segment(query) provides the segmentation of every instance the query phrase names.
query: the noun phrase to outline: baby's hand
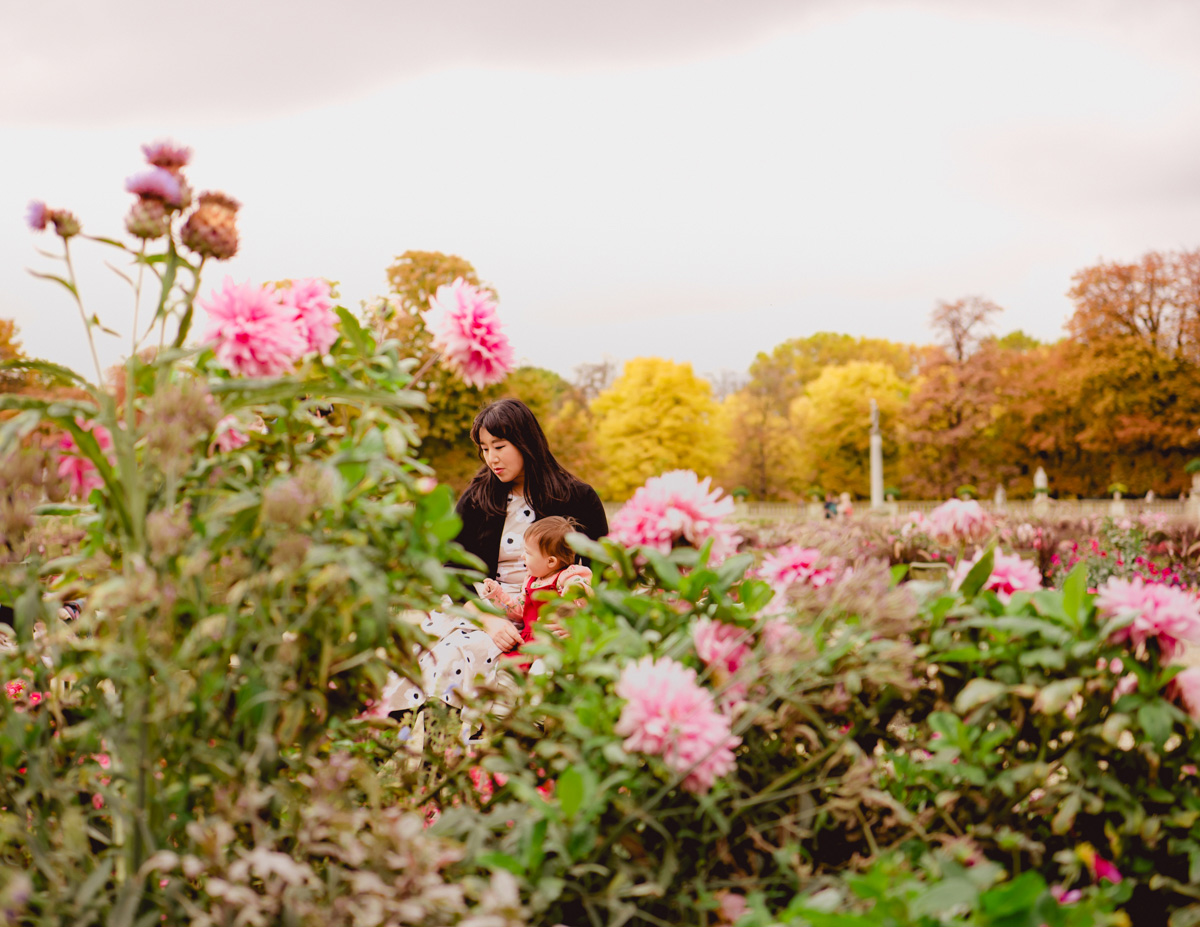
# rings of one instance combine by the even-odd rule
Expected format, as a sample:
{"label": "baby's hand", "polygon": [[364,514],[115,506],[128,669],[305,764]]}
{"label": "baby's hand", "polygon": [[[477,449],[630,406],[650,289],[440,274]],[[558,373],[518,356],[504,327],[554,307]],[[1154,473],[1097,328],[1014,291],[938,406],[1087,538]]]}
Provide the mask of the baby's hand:
{"label": "baby's hand", "polygon": [[482,586],[482,597],[490,601],[495,598],[502,589],[501,585],[494,579],[488,578],[483,581]]}

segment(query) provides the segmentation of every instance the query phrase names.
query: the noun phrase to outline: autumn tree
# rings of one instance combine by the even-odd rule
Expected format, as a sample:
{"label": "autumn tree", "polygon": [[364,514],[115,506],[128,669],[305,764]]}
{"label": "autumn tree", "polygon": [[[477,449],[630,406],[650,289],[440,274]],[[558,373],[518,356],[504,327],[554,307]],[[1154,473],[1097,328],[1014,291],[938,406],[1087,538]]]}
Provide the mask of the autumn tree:
{"label": "autumn tree", "polygon": [[1074,339],[1082,343],[1094,343],[1113,338],[1130,337],[1139,339],[1169,356],[1181,356],[1200,363],[1200,254],[1199,250],[1170,253],[1150,252],[1134,263],[1102,262],[1075,273],[1069,294],[1075,305],[1075,311],[1067,326]]}
{"label": "autumn tree", "polygon": [[717,420],[718,408],[707,382],[694,374],[691,365],[652,357],[629,360],[620,376],[590,404],[595,420],[595,447],[605,465],[604,496],[613,501],[624,500],[649,477],[674,469],[692,469],[702,476],[713,475],[719,464],[721,436]]}
{"label": "autumn tree", "polygon": [[[17,337],[18,332],[15,322],[11,320],[0,319],[0,362],[19,359],[24,357],[20,342]],[[13,393],[23,391],[28,383],[28,377],[25,372],[12,370],[0,370],[0,393]]]}
{"label": "autumn tree", "polygon": [[792,467],[793,479],[807,487],[820,487],[828,491],[864,496],[869,493],[870,400],[875,398],[879,411],[880,427],[884,436],[884,458],[885,476],[898,465],[899,445],[896,436],[899,417],[904,407],[909,387],[888,363],[854,361],[843,365],[826,367],[817,378],[807,385],[803,395],[794,401],[791,416],[799,442],[799,452]]}
{"label": "autumn tree", "polygon": [[1015,450],[1014,426],[1009,414],[1012,403],[1023,391],[1022,379],[1029,364],[1030,352],[1002,346],[998,340],[988,339],[960,362],[940,347],[927,354],[921,372],[909,398],[902,431],[905,444],[904,486],[906,493],[920,497],[945,498],[953,495],[959,485],[970,484],[989,494],[996,485],[1022,477],[1028,457]]}
{"label": "autumn tree", "polygon": [[889,365],[902,380],[911,379],[915,372],[916,352],[911,346],[876,338],[856,338],[850,335],[830,332],[820,332],[810,336],[791,339],[776,346],[769,354],[760,352],[750,366],[750,381],[747,387],[761,395],[774,397],[777,411],[785,416],[792,403],[803,391],[805,386],[817,378],[826,367],[843,365],[853,362],[877,362]]}
{"label": "autumn tree", "polygon": [[756,500],[778,500],[796,498],[805,488],[796,484],[795,463],[801,449],[795,429],[788,417],[779,413],[773,397],[745,388],[727,397],[723,401],[721,418],[724,424],[727,451],[725,463],[719,473],[721,484],[729,489],[744,487]]}
{"label": "autumn tree", "polygon": [[940,301],[931,314],[931,325],[939,339],[939,343],[946,349],[953,360],[961,364],[987,337],[991,317],[1001,312],[1001,307],[981,296],[970,296],[952,302]]}

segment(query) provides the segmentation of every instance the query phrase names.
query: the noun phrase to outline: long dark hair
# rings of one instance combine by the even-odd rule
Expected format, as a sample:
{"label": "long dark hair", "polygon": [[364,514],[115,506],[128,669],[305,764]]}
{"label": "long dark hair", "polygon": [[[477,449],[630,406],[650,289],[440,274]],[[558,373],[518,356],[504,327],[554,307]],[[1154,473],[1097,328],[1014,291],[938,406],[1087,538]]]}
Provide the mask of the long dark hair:
{"label": "long dark hair", "polygon": [[[553,456],[544,433],[533,412],[520,400],[508,398],[492,402],[478,413],[472,425],[471,434],[481,461],[480,432],[486,429],[490,434],[515,446],[523,458],[524,496],[535,512],[542,512],[546,503],[567,501],[571,488],[580,481],[566,470]],[[509,484],[502,482],[484,462],[463,493],[464,501],[476,505],[489,515],[500,515],[506,512]]]}

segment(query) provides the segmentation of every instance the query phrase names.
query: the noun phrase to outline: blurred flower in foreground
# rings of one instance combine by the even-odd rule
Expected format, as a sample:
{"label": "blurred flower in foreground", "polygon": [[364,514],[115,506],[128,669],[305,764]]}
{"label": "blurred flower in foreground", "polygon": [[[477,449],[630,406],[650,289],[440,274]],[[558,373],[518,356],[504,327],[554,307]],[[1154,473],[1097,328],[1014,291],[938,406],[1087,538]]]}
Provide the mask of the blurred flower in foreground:
{"label": "blurred flower in foreground", "polygon": [[741,740],[731,734],[729,719],[718,710],[710,693],[696,683],[696,672],[667,657],[657,659],[647,656],[624,668],[615,689],[616,695],[627,700],[614,731],[625,738],[624,747],[627,751],[660,756],[673,772],[686,775],[682,782],[683,789],[702,794],[710,789],[715,779],[732,771],[736,765],[733,750]]}
{"label": "blurred flower in foreground", "polygon": [[734,511],[734,500],[719,489],[710,489],[710,478],[699,479],[693,471],[677,470],[649,479],[615,515],[610,525],[610,536],[627,547],[644,545],[655,548],[665,554],[680,542],[699,548],[711,538],[713,542],[711,561],[716,564],[735,552],[740,539],[733,525],[723,520]]}
{"label": "blurred flower in foreground", "polygon": [[[997,550],[994,554],[992,573],[981,588],[995,592],[1000,601],[1006,603],[1010,601],[1014,592],[1021,591],[1033,591],[1041,588],[1041,574],[1036,564],[1026,560],[1015,554],[1005,554]],[[976,565],[983,556],[982,551],[972,559],[961,561],[956,567],[953,585],[955,589],[959,588],[972,568]]]}
{"label": "blurred flower in foreground", "polygon": [[334,311],[329,284],[323,280],[315,278],[306,278],[291,281],[277,291],[277,297],[282,305],[293,315],[295,322],[307,344],[308,350],[324,355],[337,339],[336,324],[338,320]]}
{"label": "blurred flower in foreground", "polygon": [[1182,643],[1200,644],[1200,604],[1192,593],[1179,588],[1156,583],[1148,584],[1138,575],[1130,580],[1114,577],[1109,578],[1098,590],[1097,607],[1102,615],[1109,618],[1127,614],[1136,615],[1131,624],[1115,632],[1111,639],[1116,642],[1130,640],[1136,648],[1151,639],[1157,640],[1164,662],[1172,659]]}
{"label": "blurred flower in foreground", "polygon": [[294,312],[281,305],[272,292],[248,283],[237,285],[227,276],[221,288],[199,303],[209,316],[211,323],[202,340],[213,343],[217,361],[233,374],[254,377],[278,376],[288,371],[305,352],[308,346],[305,337],[296,327]]}
{"label": "blurred flower in foreground", "polygon": [[[60,440],[59,446],[62,453],[59,459],[57,471],[60,478],[68,482],[71,494],[79,498],[86,499],[92,490],[103,485],[103,480],[94,462],[82,454],[73,437],[65,434]],[[93,434],[101,450],[106,453],[112,448],[112,438],[110,433],[105,427],[92,422],[77,419],[77,424],[84,430]]]}
{"label": "blurred flower in foreground", "polygon": [[501,382],[514,367],[514,353],[508,338],[501,330],[495,303],[490,295],[460,278],[451,284],[443,285],[430,300],[430,307],[443,314],[434,332],[433,348],[441,352],[449,367],[465,382],[479,389]]}

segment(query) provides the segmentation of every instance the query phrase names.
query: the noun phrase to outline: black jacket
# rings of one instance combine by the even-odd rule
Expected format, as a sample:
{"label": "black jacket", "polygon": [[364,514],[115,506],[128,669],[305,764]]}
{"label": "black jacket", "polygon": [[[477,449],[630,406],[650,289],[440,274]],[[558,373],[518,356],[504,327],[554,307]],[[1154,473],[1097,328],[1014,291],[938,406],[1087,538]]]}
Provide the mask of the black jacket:
{"label": "black jacket", "polygon": [[[463,522],[457,541],[464,549],[481,559],[487,566],[486,575],[495,578],[498,568],[499,550],[506,514],[488,515],[477,505],[467,503],[461,496],[455,509]],[[548,503],[537,513],[537,519],[552,516],[572,517],[580,524],[580,532],[595,541],[608,533],[608,522],[601,500],[593,488],[579,480],[572,486],[569,497],[565,501]]]}

